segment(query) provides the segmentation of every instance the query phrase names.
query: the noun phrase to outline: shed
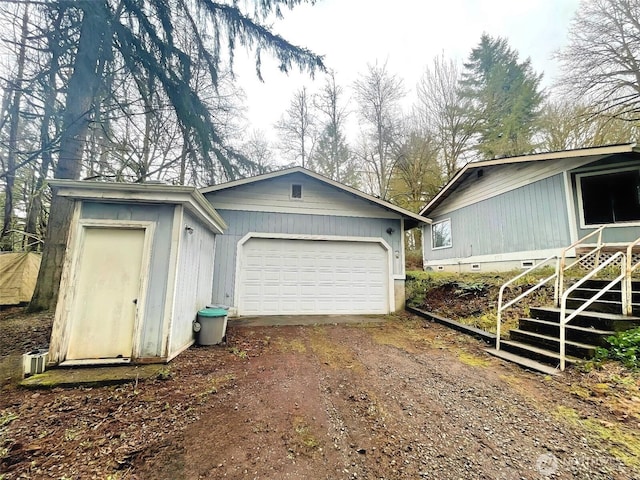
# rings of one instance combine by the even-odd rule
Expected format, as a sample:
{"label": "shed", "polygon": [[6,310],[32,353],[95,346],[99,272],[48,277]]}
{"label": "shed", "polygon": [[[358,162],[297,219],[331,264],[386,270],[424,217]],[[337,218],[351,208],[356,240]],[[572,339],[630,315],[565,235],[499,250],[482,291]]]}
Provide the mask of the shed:
{"label": "shed", "polygon": [[386,314],[403,308],[405,272],[404,231],[429,222],[426,218],[300,167],[296,167],[206,188],[200,190],[217,210],[229,228],[216,244],[215,263],[216,278],[213,285],[212,302],[231,306],[230,313],[241,316],[266,315],[352,314]]}
{"label": "shed", "polygon": [[0,253],[0,306],[9,305],[18,305],[22,303],[26,303],[30,301],[34,291],[37,279],[41,257],[40,255],[32,252],[7,252],[5,253]]}
{"label": "shed", "polygon": [[49,363],[66,365],[161,362],[170,360],[194,342],[192,323],[198,311],[210,302],[214,273],[212,253],[215,249],[216,236],[226,228],[226,224],[209,203],[194,187],[174,186],[159,184],[130,184],[55,180],[50,182],[55,195],[66,197],[75,202],[50,345]]}
{"label": "shed", "polygon": [[[609,245],[625,245],[640,237],[640,152],[635,143],[536,154],[469,163],[458,172],[419,213],[433,219],[423,227],[423,261],[425,269],[458,271],[503,270],[529,267],[544,259],[558,254],[564,249],[601,226],[613,227],[605,229],[603,241]],[[570,255],[580,254],[574,251]]]}

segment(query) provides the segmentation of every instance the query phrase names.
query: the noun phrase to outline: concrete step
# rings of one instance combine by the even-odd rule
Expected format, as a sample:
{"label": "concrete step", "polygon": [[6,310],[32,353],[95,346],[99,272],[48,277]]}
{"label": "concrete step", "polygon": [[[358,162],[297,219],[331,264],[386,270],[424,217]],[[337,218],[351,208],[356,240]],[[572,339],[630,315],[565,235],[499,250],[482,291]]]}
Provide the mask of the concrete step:
{"label": "concrete step", "polygon": [[[565,328],[565,332],[567,340],[605,347],[609,346],[605,338],[615,334],[615,331],[609,330],[598,329],[594,327],[585,327],[569,324]],[[519,318],[519,330],[541,334],[559,338],[560,327],[558,322],[527,318]]]}
{"label": "concrete step", "polygon": [[486,352],[496,357],[512,362],[526,369],[549,375],[557,375],[561,372],[559,370],[550,366],[534,360],[502,350],[498,350],[494,349],[485,349]]}
{"label": "concrete step", "polygon": [[[556,367],[560,365],[560,357],[559,352],[541,348],[513,340],[503,340],[500,342],[502,350],[527,358]],[[567,363],[576,363],[582,359],[570,356],[565,357]]]}
{"label": "concrete step", "polygon": [[[554,352],[559,352],[560,346],[560,342],[558,337],[520,330],[521,329],[512,329],[509,333],[511,340],[543,349],[547,349]],[[584,359],[592,358],[595,354],[597,347],[596,345],[586,344],[566,339],[565,344],[566,354],[577,358]]]}

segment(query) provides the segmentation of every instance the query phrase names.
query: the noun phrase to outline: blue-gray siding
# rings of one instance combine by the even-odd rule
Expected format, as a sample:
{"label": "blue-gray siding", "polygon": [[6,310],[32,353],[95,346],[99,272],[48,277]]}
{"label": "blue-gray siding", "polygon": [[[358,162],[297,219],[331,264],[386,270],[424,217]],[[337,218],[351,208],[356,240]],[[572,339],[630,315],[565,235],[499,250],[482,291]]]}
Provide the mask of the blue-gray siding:
{"label": "blue-gray siding", "polygon": [[[216,237],[213,291],[212,302],[233,307],[237,248],[238,243],[247,233],[252,232],[360,237],[374,237],[384,239],[394,251],[401,252],[401,230],[400,219],[385,219],[278,213],[229,210],[217,210],[229,227],[225,234]],[[394,262],[394,274],[402,274],[402,268],[398,262]],[[393,229],[392,235],[385,232],[389,228]]]}
{"label": "blue-gray siding", "polygon": [[82,202],[81,219],[105,219],[147,221],[152,221],[156,224],[153,242],[145,311],[141,332],[141,357],[163,357],[162,346],[163,323],[171,243],[171,235],[175,205],[159,205],[113,204],[90,202]]}
{"label": "blue-gray siding", "polygon": [[432,250],[431,245],[430,227],[425,228],[426,235],[424,240],[425,258],[430,261],[493,254],[499,254],[522,251],[530,251],[562,247],[571,244],[563,175],[559,174],[533,183],[439,216],[431,216],[434,222],[448,218],[451,218],[452,248]]}
{"label": "blue-gray siding", "polygon": [[211,300],[211,287],[213,280],[213,259],[211,253],[214,249],[215,235],[201,223],[189,212],[184,213],[183,224],[191,226],[193,230],[191,234],[185,229],[181,229],[180,249],[178,258],[177,277],[172,318],[171,344],[169,348],[169,355],[171,356],[193,341],[194,336],[192,323],[200,309],[204,308]]}

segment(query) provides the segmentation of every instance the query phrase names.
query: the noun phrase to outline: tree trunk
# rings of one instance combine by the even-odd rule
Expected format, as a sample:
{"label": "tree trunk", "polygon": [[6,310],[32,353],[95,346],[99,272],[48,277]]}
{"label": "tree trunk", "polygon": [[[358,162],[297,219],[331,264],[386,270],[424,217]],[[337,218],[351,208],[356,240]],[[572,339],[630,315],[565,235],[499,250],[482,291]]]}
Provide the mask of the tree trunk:
{"label": "tree trunk", "polygon": [[22,82],[24,73],[26,42],[26,38],[28,34],[28,10],[25,8],[22,25],[17,74],[13,87],[13,99],[10,112],[10,127],[8,143],[7,172],[5,186],[5,199],[3,225],[0,234],[0,243],[3,249],[13,250],[12,242],[7,237],[12,227],[13,215],[13,190],[15,182],[16,172],[16,162],[18,138],[20,118],[20,109],[22,93]]}
{"label": "tree trunk", "polygon": [[39,227],[38,219],[42,219],[42,199],[44,184],[52,161],[51,142],[49,131],[54,112],[56,95],[56,76],[58,72],[60,56],[57,31],[60,27],[62,15],[58,14],[53,25],[53,31],[49,40],[49,47],[52,53],[51,65],[47,80],[43,86],[45,90],[44,112],[40,130],[40,145],[42,153],[42,157],[34,191],[27,214],[27,220],[25,225],[26,241],[26,251],[37,251],[40,242],[35,241],[42,231]]}
{"label": "tree trunk", "polygon": [[[70,78],[67,92],[59,156],[55,179],[79,179],[82,167],[82,156],[89,125],[91,108],[94,100],[98,83],[98,65],[103,44],[111,38],[105,39],[106,23],[105,15],[99,2],[87,2],[84,7],[83,18],[78,48],[75,59],[73,72]],[[35,291],[28,309],[30,312],[55,308],[73,208],[73,202],[65,198],[61,198],[54,195],[51,206],[46,238],[41,265]]]}

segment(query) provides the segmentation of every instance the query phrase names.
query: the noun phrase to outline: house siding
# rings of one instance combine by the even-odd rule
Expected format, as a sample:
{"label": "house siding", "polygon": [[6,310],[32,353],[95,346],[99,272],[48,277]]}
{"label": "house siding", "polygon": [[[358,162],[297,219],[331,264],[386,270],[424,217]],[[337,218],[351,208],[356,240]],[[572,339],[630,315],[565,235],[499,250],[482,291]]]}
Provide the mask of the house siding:
{"label": "house siding", "polygon": [[571,243],[568,219],[568,213],[563,173],[552,176],[455,210],[450,210],[450,203],[457,203],[455,199],[450,202],[446,201],[430,215],[434,223],[449,218],[451,219],[452,247],[435,250],[431,249],[431,226],[424,226],[423,247],[426,262],[442,260],[463,259],[483,255],[494,255],[522,251],[532,251],[563,247]]}
{"label": "house siding", "polygon": [[[385,210],[379,206],[333,187],[303,174],[297,173],[265,180],[224,190],[210,192],[205,195],[218,211],[223,210],[235,210],[257,212],[268,212],[295,213],[314,215],[325,215],[372,218],[399,218],[396,213]],[[291,184],[302,184],[302,200],[290,199]]]}
{"label": "house siding", "polygon": [[493,166],[489,166],[482,168],[483,175],[479,177],[477,171],[470,175],[457,187],[454,193],[435,209],[427,214],[430,218],[467,207],[542,180],[557,176],[568,169],[576,168],[594,161],[592,157],[584,157],[572,159],[550,160],[542,162],[527,162]]}
{"label": "house siding", "polygon": [[192,324],[196,317],[198,310],[202,309],[210,302],[214,268],[213,258],[211,254],[214,250],[216,236],[189,212],[184,212],[183,223],[194,229],[191,234],[183,227],[180,232],[180,243],[172,319],[171,337],[169,349],[169,357],[192,343],[194,339]]}
{"label": "house siding", "polygon": [[140,351],[140,357],[157,357],[162,355],[163,322],[171,245],[171,235],[175,205],[149,205],[102,203],[83,201],[80,215],[82,219],[151,221],[156,223],[152,248],[144,317],[142,321]]}
{"label": "house siding", "polygon": [[[404,275],[404,269],[399,258],[395,258],[395,252],[401,252],[401,221],[398,215],[396,219],[380,218],[359,218],[330,215],[311,215],[253,211],[224,210],[219,208],[216,197],[210,198],[210,194],[206,194],[229,227],[225,234],[217,237],[214,268],[216,274],[213,283],[212,302],[233,307],[236,269],[237,244],[248,232],[301,235],[315,235],[353,237],[372,237],[384,239],[391,247],[394,253],[393,266],[393,275]],[[393,229],[392,235],[385,232],[389,228]]]}

